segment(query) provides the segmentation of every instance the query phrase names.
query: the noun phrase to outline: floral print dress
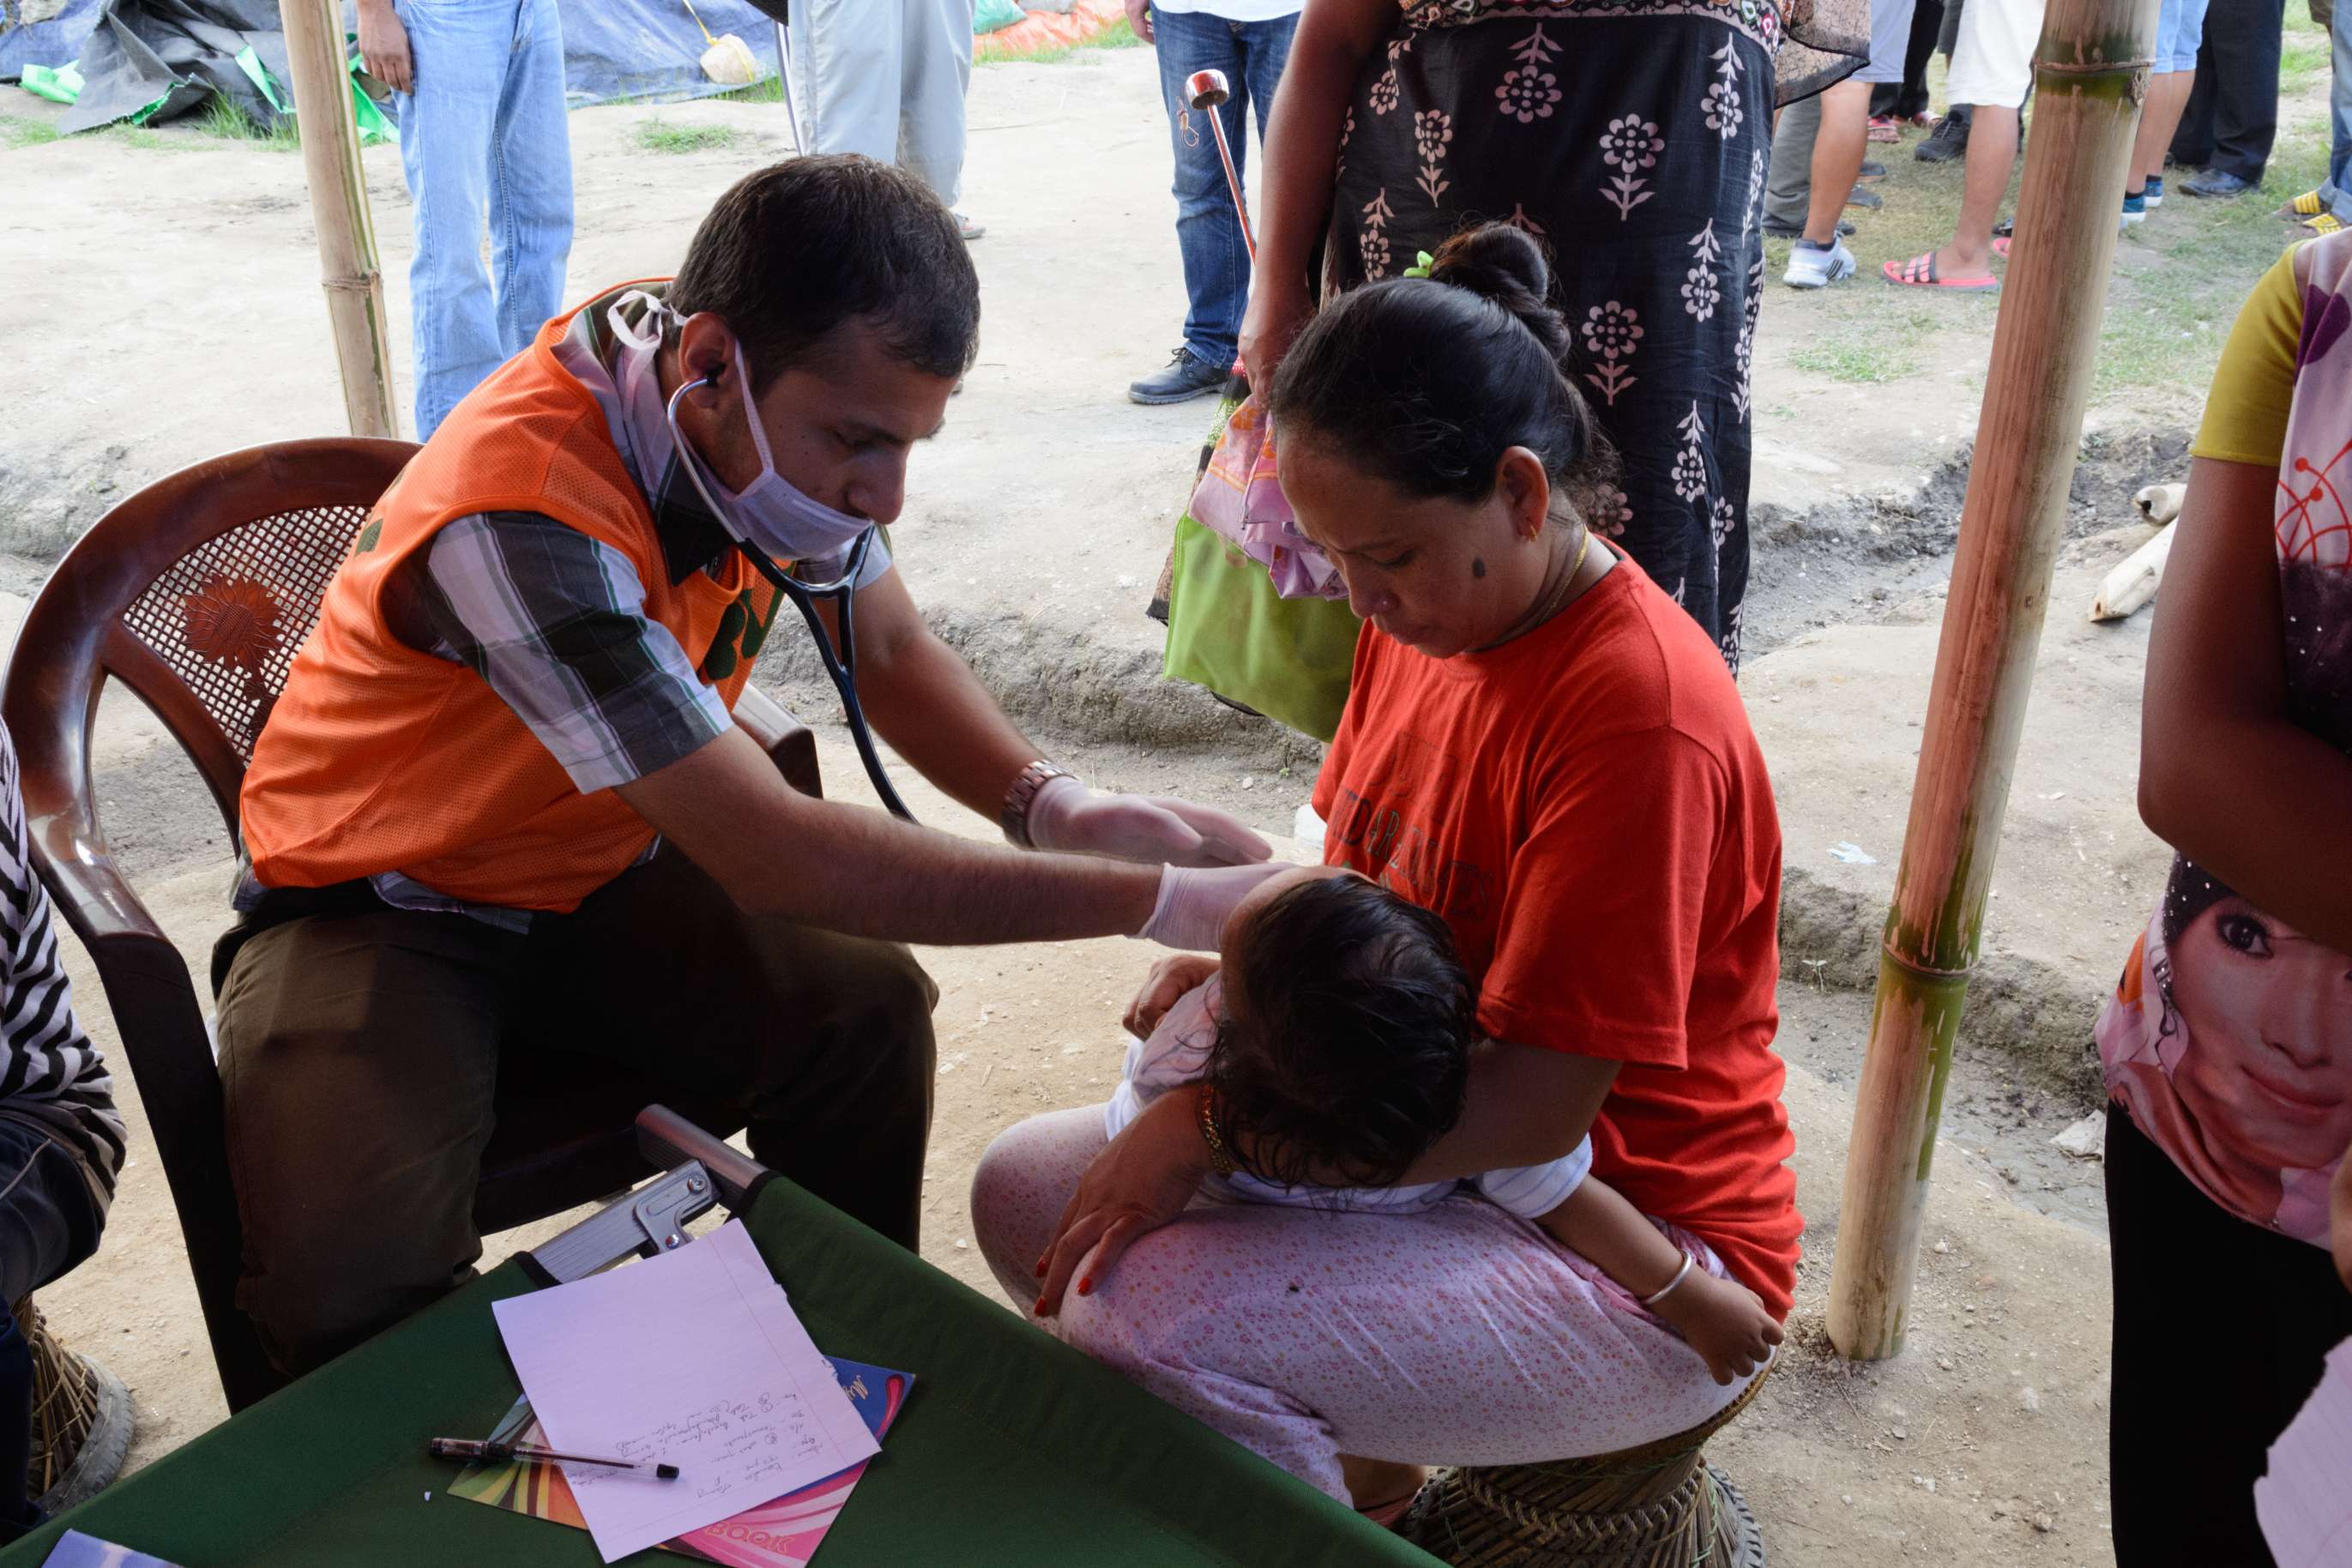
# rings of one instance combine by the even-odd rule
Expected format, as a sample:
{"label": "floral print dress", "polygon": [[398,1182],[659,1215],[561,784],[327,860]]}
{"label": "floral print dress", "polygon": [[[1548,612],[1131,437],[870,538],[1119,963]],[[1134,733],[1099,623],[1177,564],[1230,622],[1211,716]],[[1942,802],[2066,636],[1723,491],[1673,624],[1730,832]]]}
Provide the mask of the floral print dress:
{"label": "floral print dress", "polygon": [[1555,299],[1576,333],[1579,385],[1622,456],[1624,482],[1594,522],[1711,634],[1736,671],[1749,555],[1747,520],[1751,432],[1751,361],[1764,266],[1760,208],[1774,101],[1779,14],[1759,1],[1597,0],[1554,4],[1496,0],[1404,0],[1397,30],[1357,82],[1342,133],[1323,279],[1327,294],[1401,274],[1458,229],[1488,220],[1510,221],[1541,241],[1552,264]]}

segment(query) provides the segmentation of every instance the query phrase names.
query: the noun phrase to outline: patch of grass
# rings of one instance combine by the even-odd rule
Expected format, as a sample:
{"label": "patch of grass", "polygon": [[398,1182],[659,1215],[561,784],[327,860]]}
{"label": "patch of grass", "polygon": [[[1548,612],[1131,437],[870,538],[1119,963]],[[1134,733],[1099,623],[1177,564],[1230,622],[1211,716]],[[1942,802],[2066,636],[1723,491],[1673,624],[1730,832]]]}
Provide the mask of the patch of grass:
{"label": "patch of grass", "polygon": [[238,106],[216,95],[206,105],[202,114],[194,120],[194,129],[201,134],[222,140],[251,142],[281,153],[299,152],[299,135],[290,117],[268,129],[257,124]]}
{"label": "patch of grass", "polygon": [[13,149],[45,144],[60,140],[61,134],[54,124],[47,121],[8,119],[0,122],[0,138],[4,138],[7,146]]}
{"label": "patch of grass", "polygon": [[1045,64],[1059,62],[1084,52],[1139,47],[1144,46],[1123,16],[1095,36],[1072,44],[1051,46],[1034,53],[1018,53],[995,40],[998,35],[988,35],[980,39],[975,52],[975,64],[1030,63]]}
{"label": "patch of grass", "polygon": [[2292,93],[2320,80],[2331,68],[2331,47],[2329,37],[2324,33],[2315,35],[2289,33],[2283,38],[2281,62],[2281,93]]}
{"label": "patch of grass", "polygon": [[748,86],[716,95],[718,101],[772,104],[782,102],[784,97],[781,77],[768,77]]}
{"label": "patch of grass", "polygon": [[149,127],[118,123],[107,128],[100,133],[120,143],[138,151],[190,151],[194,145],[193,139],[186,136],[170,135]]}
{"label": "patch of grass", "polygon": [[2302,232],[2271,216],[2282,195],[2312,187],[2325,176],[2326,142],[2302,127],[2281,140],[2260,192],[2218,202],[2168,197],[2161,208],[2121,239],[2102,330],[2092,397],[2100,402],[2150,388],[2176,395],[2190,412],[2203,395],[2240,307],[2256,279]]}
{"label": "patch of grass", "polygon": [[732,127],[677,125],[655,116],[637,126],[635,138],[641,148],[653,153],[681,155],[731,147],[739,138],[739,132]]}

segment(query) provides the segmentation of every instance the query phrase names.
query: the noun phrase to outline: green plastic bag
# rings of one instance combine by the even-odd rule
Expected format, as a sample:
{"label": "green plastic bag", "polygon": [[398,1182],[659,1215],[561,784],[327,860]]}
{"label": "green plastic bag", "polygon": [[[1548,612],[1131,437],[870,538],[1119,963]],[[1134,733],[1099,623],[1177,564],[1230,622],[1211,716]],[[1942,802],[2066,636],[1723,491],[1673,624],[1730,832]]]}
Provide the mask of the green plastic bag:
{"label": "green plastic bag", "polygon": [[1163,675],[1190,681],[1328,743],[1335,733],[1345,705],[1360,623],[1343,600],[1279,597],[1265,568],[1186,515],[1178,521],[1173,548]]}
{"label": "green plastic bag", "polygon": [[1025,19],[1026,14],[1015,0],[977,0],[974,12],[973,31],[976,36],[989,34],[1014,25]]}
{"label": "green plastic bag", "polygon": [[[347,61],[356,125],[363,146],[398,141],[396,130],[358,82],[364,68],[361,57],[353,53]],[[296,116],[292,99],[263,64],[255,50],[248,47],[235,57],[237,65],[264,98],[280,114],[290,120]]]}
{"label": "green plastic bag", "polygon": [[56,68],[27,63],[22,67],[21,84],[25,89],[51,101],[69,106],[77,102],[85,82],[74,64],[68,64]]}

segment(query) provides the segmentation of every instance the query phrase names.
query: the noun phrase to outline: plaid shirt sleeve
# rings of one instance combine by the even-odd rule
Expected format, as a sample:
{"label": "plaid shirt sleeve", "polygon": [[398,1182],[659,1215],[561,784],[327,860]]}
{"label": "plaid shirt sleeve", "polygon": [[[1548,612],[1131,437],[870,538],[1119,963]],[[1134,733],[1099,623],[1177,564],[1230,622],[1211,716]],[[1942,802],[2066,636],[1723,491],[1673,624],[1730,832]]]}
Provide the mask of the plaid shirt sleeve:
{"label": "plaid shirt sleeve", "polygon": [[643,585],[628,558],[606,544],[541,514],[501,511],[458,519],[441,529],[411,584],[411,619],[433,637],[432,652],[472,667],[528,726],[583,794],[626,784],[685,757],[732,727],[732,717],[716,689],[704,683],[671,632],[645,613]]}

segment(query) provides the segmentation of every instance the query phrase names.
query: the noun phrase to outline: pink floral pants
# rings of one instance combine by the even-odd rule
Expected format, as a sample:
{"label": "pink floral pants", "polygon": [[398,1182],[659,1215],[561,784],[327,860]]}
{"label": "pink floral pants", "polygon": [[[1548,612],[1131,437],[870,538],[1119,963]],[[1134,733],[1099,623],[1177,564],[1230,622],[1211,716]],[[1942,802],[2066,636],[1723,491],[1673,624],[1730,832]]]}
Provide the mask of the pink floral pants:
{"label": "pink floral pants", "polygon": [[[1595,1268],[1485,1199],[1462,1197],[1414,1215],[1339,1214],[1251,1205],[1202,1205],[1136,1243],[1090,1297],[1067,1296],[1055,1329],[1062,1337],[1155,1394],[1344,1501],[1339,1456],[1443,1464],[1525,1463],[1608,1452],[1674,1435],[1716,1414],[1740,1391],[1716,1385],[1697,1353]],[[992,1272],[1013,1302],[1030,1309],[1040,1288],[1032,1269],[1083,1169],[1107,1144],[1100,1106],[1037,1115],[1000,1135],[981,1160],[971,1194],[974,1228]],[[1678,1234],[1717,1274],[1723,1268],[1704,1244]]]}

